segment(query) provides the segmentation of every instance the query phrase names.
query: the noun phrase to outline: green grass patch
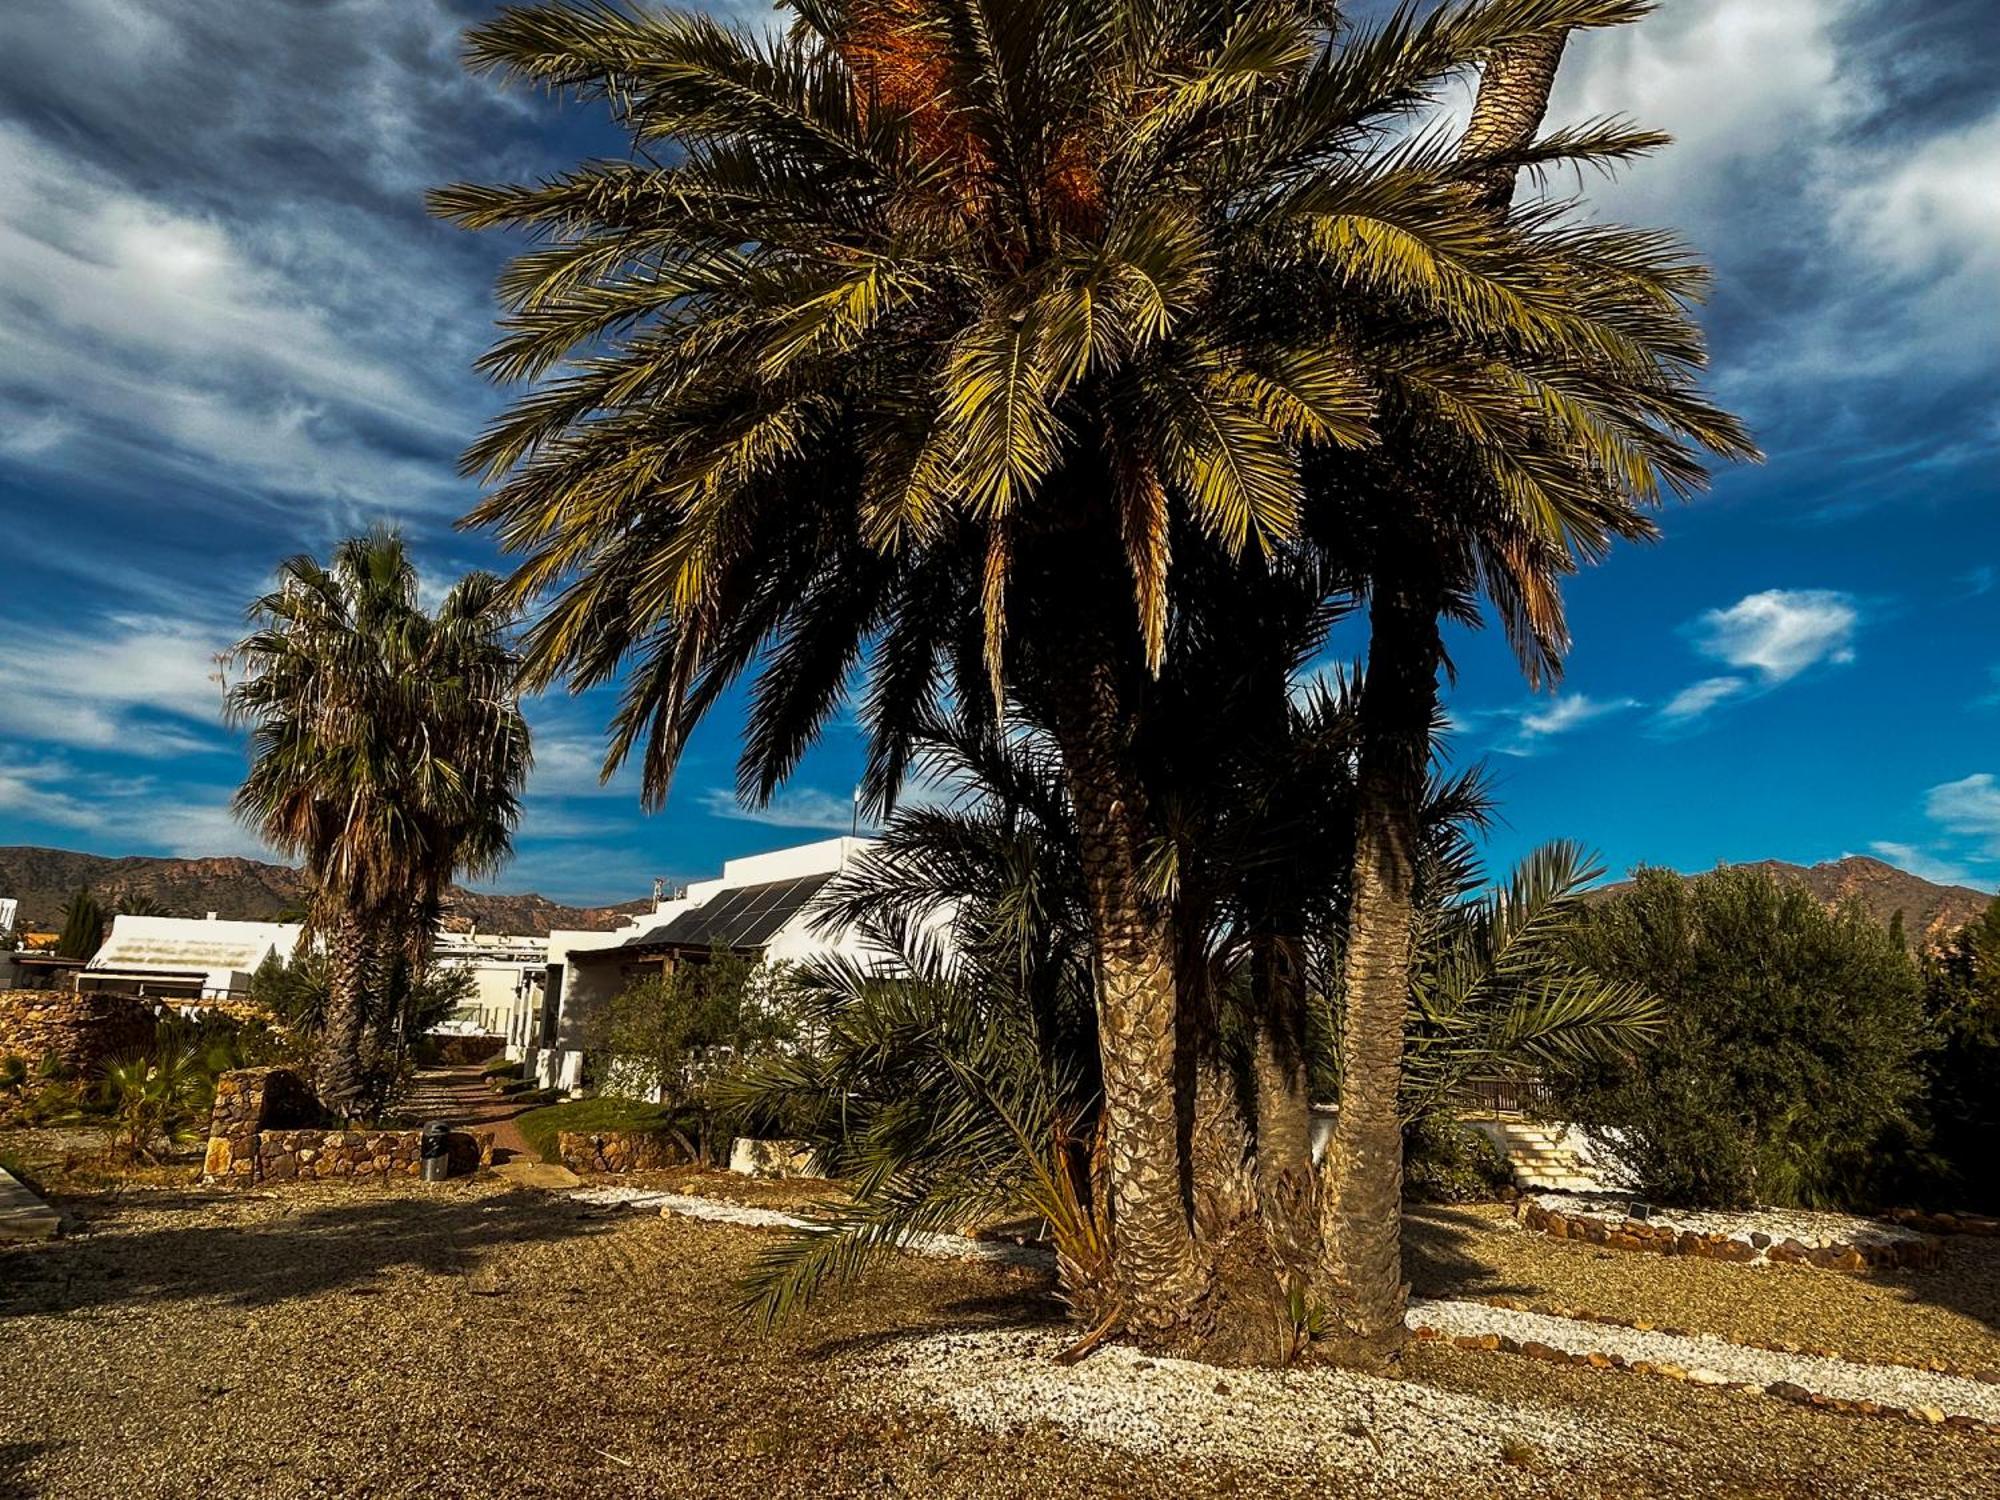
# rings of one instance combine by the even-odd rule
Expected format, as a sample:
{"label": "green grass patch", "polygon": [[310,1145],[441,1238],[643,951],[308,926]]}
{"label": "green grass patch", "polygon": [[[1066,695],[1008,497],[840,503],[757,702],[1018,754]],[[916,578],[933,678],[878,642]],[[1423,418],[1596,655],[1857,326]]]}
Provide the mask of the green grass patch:
{"label": "green grass patch", "polygon": [[519,1060],[509,1060],[503,1053],[486,1062],[481,1068],[479,1075],[483,1078],[520,1077],[522,1064]]}
{"label": "green grass patch", "polygon": [[614,1098],[590,1098],[537,1108],[517,1117],[516,1122],[531,1148],[545,1161],[557,1161],[556,1136],[563,1131],[590,1133],[617,1131],[663,1132],[673,1125],[677,1112],[668,1106]]}

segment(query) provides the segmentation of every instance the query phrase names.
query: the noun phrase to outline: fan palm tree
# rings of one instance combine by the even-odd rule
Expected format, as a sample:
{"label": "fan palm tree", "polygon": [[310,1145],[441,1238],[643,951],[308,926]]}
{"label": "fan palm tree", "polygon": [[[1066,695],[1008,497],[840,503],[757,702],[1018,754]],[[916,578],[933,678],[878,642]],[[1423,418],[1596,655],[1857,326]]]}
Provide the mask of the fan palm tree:
{"label": "fan palm tree", "polygon": [[1162,834],[1143,751],[1173,616],[1197,560],[1274,561],[1342,529],[1336,515],[1316,524],[1315,454],[1372,451],[1414,391],[1473,430],[1564,451],[1677,452],[1691,398],[1672,355],[1684,333],[1679,260],[1653,238],[1483,211],[1464,190],[1476,171],[1621,160],[1658,139],[1608,123],[1466,162],[1438,135],[1404,128],[1455,77],[1511,44],[1642,15],[1645,0],[1490,0],[1344,32],[1319,0],[1048,0],[1004,8],[977,0],[798,0],[791,34],[771,39],[687,14],[559,5],[512,10],[470,32],[472,65],[609,105],[634,142],[632,161],[593,163],[540,184],[445,188],[433,207],[467,226],[523,229],[544,241],[503,273],[504,335],[484,364],[495,377],[539,382],[468,454],[468,468],[497,484],[473,517],[521,555],[517,594],[551,601],[526,642],[531,684],[626,682],[606,764],[640,755],[648,801],[660,800],[691,727],[743,673],[756,673],[739,782],[747,797],[768,797],[864,668],[872,800],[892,805],[924,713],[944,697],[994,716],[1006,691],[1029,703],[1061,754],[1087,883],[1121,1295],[1136,1326],[1185,1326],[1211,1282],[1182,1191],[1178,968],[1185,945],[1153,869]]}
{"label": "fan palm tree", "polygon": [[[1530,321],[1506,335],[1520,344],[1499,363],[1476,360],[1442,401],[1421,374],[1399,389],[1381,446],[1349,462],[1335,455],[1321,480],[1341,546],[1366,579],[1370,623],[1369,692],[1364,700],[1356,858],[1342,998],[1349,1065],[1320,1199],[1322,1275],[1337,1323],[1364,1357],[1404,1339],[1399,1214],[1402,1134],[1396,1108],[1412,987],[1416,812],[1429,759],[1445,617],[1476,623],[1481,592],[1495,608],[1533,686],[1555,679],[1568,645],[1559,580],[1618,541],[1657,535],[1647,512],[1668,491],[1684,495],[1705,481],[1697,450],[1743,459],[1756,453],[1741,425],[1697,394],[1704,345],[1684,306],[1704,285],[1701,268],[1661,237],[1617,237],[1576,243],[1609,285],[1649,298],[1654,310],[1560,370],[1537,358],[1544,331]],[[1492,219],[1540,224],[1562,238],[1557,206],[1511,207],[1518,170],[1537,166],[1567,132],[1536,141],[1567,32],[1554,27],[1496,50],[1485,69],[1471,121],[1459,145],[1468,200]]]}
{"label": "fan palm tree", "polygon": [[378,531],[340,543],[327,566],[303,555],[281,564],[277,585],[249,608],[256,627],[228,656],[243,675],[226,696],[232,719],[253,726],[251,767],[233,802],[238,815],[275,847],[304,861],[313,890],[312,921],[328,942],[327,996],[318,1037],[316,1085],[327,1107],[351,1115],[370,1086],[364,1043],[370,1021],[391,986],[388,966],[429,940],[424,928],[442,890],[457,874],[490,872],[507,857],[530,759],[528,733],[514,694],[518,661],[507,638],[514,618],[497,578],[476,572],[457,583],[432,615],[417,604],[416,571],[400,538]]}

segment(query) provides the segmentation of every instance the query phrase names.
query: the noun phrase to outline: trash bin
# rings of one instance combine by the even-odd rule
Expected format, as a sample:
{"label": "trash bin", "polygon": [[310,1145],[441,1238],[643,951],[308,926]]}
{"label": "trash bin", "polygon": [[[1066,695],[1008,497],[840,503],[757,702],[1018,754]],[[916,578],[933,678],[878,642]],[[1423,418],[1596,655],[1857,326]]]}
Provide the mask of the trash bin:
{"label": "trash bin", "polygon": [[443,1181],[449,1174],[449,1128],[445,1123],[434,1121],[424,1125],[420,1139],[420,1157],[422,1178],[426,1181]]}

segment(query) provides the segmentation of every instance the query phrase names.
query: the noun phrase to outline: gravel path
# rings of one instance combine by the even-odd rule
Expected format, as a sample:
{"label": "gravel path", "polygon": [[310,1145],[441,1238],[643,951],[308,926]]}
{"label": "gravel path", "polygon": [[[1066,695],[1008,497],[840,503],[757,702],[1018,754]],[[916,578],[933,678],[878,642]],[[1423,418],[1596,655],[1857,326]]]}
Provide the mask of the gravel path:
{"label": "gravel path", "polygon": [[[621,1207],[754,1228],[791,1230],[811,1227],[813,1220],[775,1210],[736,1203],[729,1200],[623,1187],[582,1188],[571,1196],[585,1202]],[[967,1260],[1037,1269],[1052,1269],[1054,1256],[1043,1248],[948,1234],[928,1233],[914,1236],[901,1246],[906,1252],[941,1259]]]}
{"label": "gravel path", "polygon": [[1751,1348],[1708,1335],[1684,1337],[1496,1308],[1472,1301],[1413,1301],[1408,1316],[1411,1327],[1431,1326],[1448,1337],[1493,1334],[1523,1342],[1534,1341],[1571,1354],[1595,1352],[1684,1369],[1696,1383],[1742,1382],[1759,1388],[1786,1382],[1834,1399],[1871,1402],[1902,1409],[1932,1407],[1944,1413],[2000,1422],[2000,1387],[1970,1379],[1886,1365],[1861,1365],[1846,1361]]}
{"label": "gravel path", "polygon": [[[858,1389],[857,1401],[879,1401],[881,1388],[999,1434],[1044,1422],[1081,1441],[1187,1466],[1232,1462],[1290,1484],[1362,1480],[1370,1493],[1475,1478],[1491,1484],[1521,1457],[1567,1470],[1627,1450],[1637,1436],[1576,1421],[1557,1413],[1437,1389],[1412,1381],[1374,1378],[1327,1369],[1285,1371],[1237,1370],[1144,1355],[1130,1347],[1106,1346],[1072,1367],[1053,1360],[1069,1340],[1068,1333],[1004,1330],[940,1335],[897,1345],[858,1366],[877,1380]],[[1493,1494],[1453,1484],[1456,1493]]]}

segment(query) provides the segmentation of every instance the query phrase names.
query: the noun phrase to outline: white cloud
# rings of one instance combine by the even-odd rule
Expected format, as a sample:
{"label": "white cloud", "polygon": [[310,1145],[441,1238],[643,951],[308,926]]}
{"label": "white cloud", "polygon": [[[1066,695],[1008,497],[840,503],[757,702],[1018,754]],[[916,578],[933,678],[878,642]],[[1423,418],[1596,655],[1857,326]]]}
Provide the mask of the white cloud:
{"label": "white cloud", "polygon": [[219,747],[222,693],[215,656],[228,642],[216,629],[198,622],[149,616],[115,616],[101,621],[97,631],[49,630],[0,636],[0,731],[21,739],[155,756]]}
{"label": "white cloud", "polygon": [[[717,787],[703,791],[700,801],[703,810],[712,816],[788,828],[806,828],[847,834],[854,825],[854,806],[851,795],[841,795],[815,788],[798,788],[781,791],[763,808],[745,807],[731,789]],[[869,831],[865,822],[860,825],[863,832]]]}
{"label": "white cloud", "polygon": [[69,828],[96,828],[104,821],[101,808],[58,789],[56,785],[71,774],[69,768],[59,762],[40,761],[0,765],[0,810],[42,823]]}
{"label": "white cloud", "polygon": [[1992,773],[1975,773],[1959,780],[1933,786],[1926,795],[1925,810],[1929,817],[1950,833],[1970,838],[1978,847],[1981,858],[2000,858],[2000,782]]}
{"label": "white cloud", "polygon": [[1937,857],[1911,845],[1889,841],[1874,841],[1868,846],[1875,856],[1919,878],[1943,884],[1962,884],[1972,878],[1969,871],[1962,865],[1948,859]]}
{"label": "white cloud", "polygon": [[1732,676],[1714,676],[1697,681],[1679,691],[1660,709],[1660,717],[1665,720],[1682,723],[1698,719],[1723,702],[1746,691],[1748,684],[1744,679]]}
{"label": "white cloud", "polygon": [[1535,754],[1550,740],[1604,718],[1640,707],[1639,701],[1631,698],[1600,700],[1581,693],[1558,694],[1544,706],[1464,715],[1468,722],[1487,717],[1496,717],[1513,721],[1513,733],[1493,746],[1505,754],[1524,756]]}
{"label": "white cloud", "polygon": [[1728,608],[1709,611],[1694,623],[1696,649],[1735,667],[1756,670],[1766,683],[1780,683],[1821,662],[1847,663],[1853,660],[1852,638],[1860,615],[1851,597],[1833,590],[1769,590],[1748,596]]}

